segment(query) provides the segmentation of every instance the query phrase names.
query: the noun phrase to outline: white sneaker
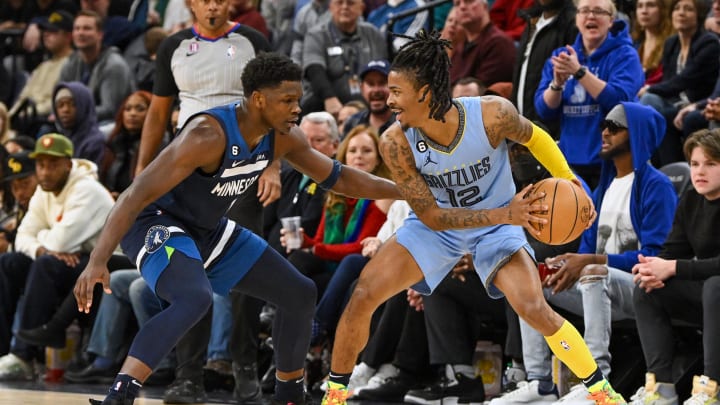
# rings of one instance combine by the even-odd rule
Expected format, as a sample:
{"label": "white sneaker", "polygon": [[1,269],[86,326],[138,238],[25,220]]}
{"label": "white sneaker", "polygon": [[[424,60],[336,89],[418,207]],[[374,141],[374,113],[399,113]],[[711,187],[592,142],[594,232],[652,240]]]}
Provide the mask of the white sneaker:
{"label": "white sneaker", "polygon": [[585,386],[582,384],[578,384],[570,388],[569,392],[558,400],[552,405],[594,405],[596,401],[588,399],[589,393]]}
{"label": "white sneaker", "polygon": [[351,392],[357,388],[366,386],[371,377],[375,374],[377,370],[371,367],[367,364],[362,362],[354,366],[348,386],[348,391]]}
{"label": "white sneaker", "polygon": [[35,377],[33,365],[21,359],[12,353],[11,353],[4,356],[0,357],[0,381],[19,381],[23,380],[28,381],[33,380]]}
{"label": "white sneaker", "polygon": [[363,390],[368,389],[372,389],[377,388],[386,383],[389,379],[397,376],[400,370],[396,367],[389,363],[381,365],[377,372],[368,380],[366,385],[357,387],[356,386],[351,395],[357,395]]}
{"label": "white sneaker", "polygon": [[545,395],[540,394],[538,390],[539,382],[540,381],[534,380],[530,382],[518,382],[517,387],[515,390],[508,392],[497,398],[492,399],[489,403],[489,405],[501,405],[524,404],[550,404],[558,400],[558,396],[553,393]]}
{"label": "white sneaker", "polygon": [[645,385],[639,388],[634,395],[630,397],[630,405],[678,405],[678,397],[674,385],[670,383],[657,383],[654,373],[646,373],[646,381]]}
{"label": "white sneaker", "polygon": [[684,405],[718,405],[718,391],[719,393],[718,383],[708,377],[703,375],[704,376],[694,376],[693,381],[693,387],[690,398],[684,402]]}

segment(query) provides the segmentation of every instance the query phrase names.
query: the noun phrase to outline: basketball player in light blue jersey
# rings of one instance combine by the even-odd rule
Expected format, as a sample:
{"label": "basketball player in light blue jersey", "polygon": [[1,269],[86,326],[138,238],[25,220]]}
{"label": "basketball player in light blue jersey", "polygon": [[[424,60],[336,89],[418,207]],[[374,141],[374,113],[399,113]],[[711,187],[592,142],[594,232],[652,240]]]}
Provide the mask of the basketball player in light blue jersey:
{"label": "basketball player in light blue jersey", "polygon": [[[409,287],[429,295],[464,254],[472,254],[475,267],[490,296],[498,298],[504,295],[518,314],[545,337],[553,351],[587,386],[592,400],[599,404],[625,404],[624,399],[614,391],[599,369],[585,343],[575,328],[550,308],[544,298],[532,251],[524,235],[523,228],[533,234],[539,233],[530,224],[547,222],[534,214],[547,209],[538,199],[543,195],[529,195],[530,185],[516,195],[510,168],[506,139],[524,144],[552,175],[579,183],[552,138],[545,132],[520,115],[509,101],[494,96],[450,99],[448,41],[439,39],[439,34],[420,31],[396,56],[390,70],[388,104],[397,115],[398,122],[383,134],[381,151],[401,192],[413,211],[395,237],[386,242],[365,268],[337,328],[329,384],[322,405],[341,405],[346,403],[347,386],[357,355],[367,341],[370,318],[377,307],[388,298]],[[594,208],[588,215],[594,219]]]}
{"label": "basketball player in light blue jersey", "polygon": [[141,386],[161,359],[173,348],[182,335],[208,311],[214,292],[225,295],[232,289],[274,303],[278,308],[272,330],[277,372],[273,404],[304,404],[303,367],[309,344],[316,292],[313,282],[302,275],[262,239],[224,216],[231,204],[251,186],[274,159],[283,158],[322,187],[349,196],[372,199],[396,199],[401,196],[392,182],[342,165],[311,148],[296,123],[300,112],[301,68],[284,55],[262,54],[248,63],[241,76],[246,95],[239,103],[210,109],[191,117],[178,136],[133,182],[119,198],[108,218],[87,266],[78,279],[74,291],[80,311],[89,312],[95,284],[102,283],[106,292],[110,292],[107,262],[118,243],[136,264],[143,277],[164,304],[164,309],[142,326],[117,377],[104,401],[90,400],[95,405],[132,405]]}

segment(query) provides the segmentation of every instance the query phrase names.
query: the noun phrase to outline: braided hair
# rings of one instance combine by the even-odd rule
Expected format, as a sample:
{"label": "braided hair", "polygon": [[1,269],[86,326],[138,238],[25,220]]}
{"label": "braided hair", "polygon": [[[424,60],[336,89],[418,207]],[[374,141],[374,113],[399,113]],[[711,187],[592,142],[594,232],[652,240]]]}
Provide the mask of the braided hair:
{"label": "braided hair", "polygon": [[452,106],[452,100],[450,90],[450,80],[449,76],[450,62],[446,49],[452,48],[450,41],[440,38],[440,33],[434,30],[429,33],[422,29],[413,37],[397,35],[410,40],[399,51],[392,63],[391,70],[408,72],[415,76],[416,89],[428,85],[419,102],[424,101],[429,91],[431,91],[430,108],[429,118],[445,122],[444,116]]}

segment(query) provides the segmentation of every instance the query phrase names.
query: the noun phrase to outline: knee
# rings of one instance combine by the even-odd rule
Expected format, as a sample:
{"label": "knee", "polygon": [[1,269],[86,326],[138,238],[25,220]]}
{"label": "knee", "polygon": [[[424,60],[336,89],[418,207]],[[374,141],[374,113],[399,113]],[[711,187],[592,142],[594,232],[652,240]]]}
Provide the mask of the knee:
{"label": "knee", "polygon": [[[632,298],[633,302],[633,306],[637,309],[637,308],[641,308],[646,305],[650,302],[650,294],[646,292],[643,288],[636,284],[633,290]],[[654,290],[653,293],[658,293],[656,292],[660,290]]]}
{"label": "knee", "polygon": [[532,297],[523,298],[520,302],[513,304],[513,308],[519,317],[526,321],[530,326],[536,325],[538,320],[546,314],[550,312],[553,312],[542,294],[539,293]]}
{"label": "knee", "polygon": [[172,300],[168,300],[172,306],[174,305],[180,307],[183,311],[187,313],[189,318],[197,317],[198,320],[209,310],[213,302],[213,293],[211,288],[203,286],[198,287],[186,290],[175,295]]}
{"label": "knee", "polygon": [[579,281],[581,284],[585,284],[594,283],[606,279],[608,275],[608,268],[604,265],[591,264],[584,267],[581,271]]}
{"label": "knee", "polygon": [[294,312],[305,313],[314,313],[315,307],[317,300],[317,288],[314,282],[309,277],[299,277],[299,281],[293,287],[296,299],[291,300],[288,309]]}
{"label": "knee", "polygon": [[134,270],[120,270],[113,272],[110,276],[110,287],[114,294],[116,294],[116,291],[128,291],[130,287],[135,280],[140,277],[139,273]]}
{"label": "knee", "polygon": [[372,313],[382,302],[380,300],[379,294],[376,293],[374,288],[367,282],[361,280],[357,283],[353,292],[349,303],[348,304],[348,310]]}
{"label": "knee", "polygon": [[46,254],[37,257],[34,262],[34,267],[38,267],[43,269],[47,269],[58,265],[59,264],[64,264],[60,260],[53,256],[48,254]]}
{"label": "knee", "polygon": [[720,300],[720,276],[714,276],[707,279],[703,284],[702,293],[703,303],[704,307],[707,304],[713,304]]}
{"label": "knee", "polygon": [[129,298],[132,303],[141,302],[146,294],[148,295],[152,294],[153,296],[154,294],[150,289],[148,285],[144,279],[140,277],[133,280],[130,284],[128,290],[128,294]]}
{"label": "knee", "polygon": [[660,97],[655,94],[646,92],[639,100],[640,103],[646,105],[650,106],[658,110],[662,101]]}

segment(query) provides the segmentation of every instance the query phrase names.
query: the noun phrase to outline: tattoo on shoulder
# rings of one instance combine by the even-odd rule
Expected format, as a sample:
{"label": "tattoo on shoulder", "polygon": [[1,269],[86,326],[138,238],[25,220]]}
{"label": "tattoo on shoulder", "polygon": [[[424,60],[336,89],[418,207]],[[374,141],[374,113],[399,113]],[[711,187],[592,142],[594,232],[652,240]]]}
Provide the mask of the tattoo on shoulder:
{"label": "tattoo on shoulder", "polygon": [[508,138],[515,140],[520,140],[517,138],[522,138],[523,128],[518,112],[509,102],[501,101],[495,103],[492,107],[494,111],[490,125],[486,125],[486,132],[490,142],[493,147],[497,147],[503,139]]}

